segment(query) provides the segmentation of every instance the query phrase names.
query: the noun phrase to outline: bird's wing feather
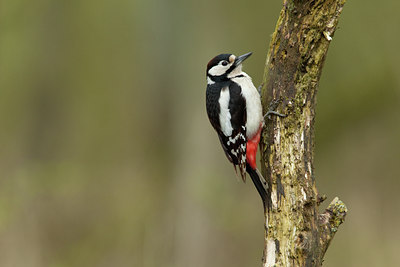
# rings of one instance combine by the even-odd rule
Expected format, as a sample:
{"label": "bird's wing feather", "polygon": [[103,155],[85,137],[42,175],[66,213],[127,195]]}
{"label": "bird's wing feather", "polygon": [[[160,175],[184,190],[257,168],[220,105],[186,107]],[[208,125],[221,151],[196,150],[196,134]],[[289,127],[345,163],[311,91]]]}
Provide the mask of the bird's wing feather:
{"label": "bird's wing feather", "polygon": [[220,96],[221,90],[222,89],[214,84],[209,84],[208,86],[207,84],[206,97],[206,104],[207,114],[211,124],[216,131],[221,131],[221,125],[220,127],[219,117],[220,109],[218,101]]}
{"label": "bird's wing feather", "polygon": [[[239,167],[240,175],[244,182],[246,178],[246,145],[247,141],[246,134],[246,102],[241,93],[241,89],[235,82],[228,82],[224,87],[220,86],[208,85],[206,94],[207,100],[207,114],[212,125],[217,132],[220,140],[220,142],[227,157],[234,165]],[[220,125],[227,122],[220,122],[220,111],[221,113],[219,102],[221,91],[219,88],[226,88],[222,90],[229,90],[229,100],[228,107],[230,119],[229,123],[232,129],[231,133],[227,135],[227,131],[223,131]]]}
{"label": "bird's wing feather", "polygon": [[225,136],[222,138],[224,142],[223,148],[226,154],[230,156],[233,164],[238,166],[239,168],[241,178],[245,181],[246,177],[246,145],[247,141],[245,124],[246,126],[246,102],[244,98],[241,93],[241,89],[236,83],[232,82],[229,85],[230,100],[229,103],[230,120],[232,128],[232,134],[229,136]]}

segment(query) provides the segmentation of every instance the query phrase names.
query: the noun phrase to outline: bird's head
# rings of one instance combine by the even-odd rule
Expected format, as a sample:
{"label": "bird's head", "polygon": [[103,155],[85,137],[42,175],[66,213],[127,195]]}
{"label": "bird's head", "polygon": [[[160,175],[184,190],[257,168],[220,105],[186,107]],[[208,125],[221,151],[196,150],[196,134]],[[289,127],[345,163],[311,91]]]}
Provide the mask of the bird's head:
{"label": "bird's head", "polygon": [[242,70],[242,62],[250,56],[253,52],[250,52],[243,55],[237,57],[232,54],[221,54],[217,56],[210,60],[210,61],[207,65],[207,75],[208,81],[214,82],[227,80],[230,78],[241,74]]}

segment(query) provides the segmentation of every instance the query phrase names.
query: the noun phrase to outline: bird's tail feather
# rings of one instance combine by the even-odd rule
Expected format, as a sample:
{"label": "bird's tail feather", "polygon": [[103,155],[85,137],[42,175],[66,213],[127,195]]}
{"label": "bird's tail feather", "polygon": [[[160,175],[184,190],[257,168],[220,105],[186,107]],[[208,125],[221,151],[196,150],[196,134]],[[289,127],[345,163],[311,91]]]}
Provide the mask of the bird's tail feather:
{"label": "bird's tail feather", "polygon": [[258,192],[262,199],[264,206],[267,205],[267,207],[270,207],[269,203],[271,200],[270,195],[270,191],[267,182],[257,168],[253,169],[249,164],[246,164],[246,170],[250,176]]}

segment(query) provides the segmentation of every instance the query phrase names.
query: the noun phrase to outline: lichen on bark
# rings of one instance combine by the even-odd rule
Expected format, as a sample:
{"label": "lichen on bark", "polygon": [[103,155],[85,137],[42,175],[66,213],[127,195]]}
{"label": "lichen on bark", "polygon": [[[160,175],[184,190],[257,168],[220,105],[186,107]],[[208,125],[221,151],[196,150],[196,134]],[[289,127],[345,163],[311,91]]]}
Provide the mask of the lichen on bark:
{"label": "lichen on bark", "polygon": [[347,210],[342,202],[337,201],[322,214],[317,211],[320,200],[315,183],[313,165],[315,104],[318,84],[329,45],[334,35],[345,0],[325,0],[315,1],[285,0],[269,48],[263,79],[262,96],[264,111],[267,112],[271,102],[275,104],[278,111],[287,115],[285,118],[275,117],[268,121],[263,132],[261,145],[262,171],[270,186],[271,203],[266,203],[265,218],[265,246],[262,266],[320,266],[325,252],[338,226],[342,223]]}

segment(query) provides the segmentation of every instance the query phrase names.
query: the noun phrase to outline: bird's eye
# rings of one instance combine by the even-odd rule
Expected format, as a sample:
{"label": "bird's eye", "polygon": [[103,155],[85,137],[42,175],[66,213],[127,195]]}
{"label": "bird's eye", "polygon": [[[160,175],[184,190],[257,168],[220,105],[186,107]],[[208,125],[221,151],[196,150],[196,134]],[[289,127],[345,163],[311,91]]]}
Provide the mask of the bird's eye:
{"label": "bird's eye", "polygon": [[228,65],[228,62],[227,61],[223,61],[222,64],[224,66]]}

